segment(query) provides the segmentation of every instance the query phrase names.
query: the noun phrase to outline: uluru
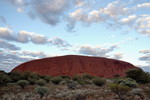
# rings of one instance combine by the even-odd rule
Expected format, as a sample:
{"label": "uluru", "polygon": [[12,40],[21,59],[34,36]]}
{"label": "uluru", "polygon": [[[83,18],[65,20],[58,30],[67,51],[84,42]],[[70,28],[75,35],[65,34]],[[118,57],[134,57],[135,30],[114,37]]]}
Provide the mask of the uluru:
{"label": "uluru", "polygon": [[104,77],[108,78],[113,77],[116,75],[123,76],[125,76],[125,72],[130,69],[136,68],[135,66],[127,62],[126,62],[119,60],[112,59],[101,57],[82,56],[77,55],[65,55],[67,56],[62,56],[52,57],[40,59],[34,60],[27,62],[24,63],[18,66],[11,71],[17,71],[24,72],[28,71],[31,72],[35,72],[42,75],[57,76],[61,75],[72,76],[76,74],[81,74],[86,73],[97,76]]}

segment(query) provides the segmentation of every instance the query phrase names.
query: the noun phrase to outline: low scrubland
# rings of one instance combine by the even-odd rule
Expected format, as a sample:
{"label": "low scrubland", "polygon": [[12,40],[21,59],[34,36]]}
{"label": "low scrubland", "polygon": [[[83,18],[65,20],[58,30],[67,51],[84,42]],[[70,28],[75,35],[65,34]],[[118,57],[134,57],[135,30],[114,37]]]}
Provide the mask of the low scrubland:
{"label": "low scrubland", "polygon": [[0,71],[0,100],[150,100],[150,74],[140,69],[131,69],[126,72],[126,77],[119,77],[119,75],[116,75],[112,78],[106,78],[94,76],[91,75],[86,73],[82,74],[78,74],[71,77],[65,76],[53,76],[55,77],[50,76],[38,75],[37,73],[25,72],[24,73],[18,72],[14,72],[6,73],[2,71]]}

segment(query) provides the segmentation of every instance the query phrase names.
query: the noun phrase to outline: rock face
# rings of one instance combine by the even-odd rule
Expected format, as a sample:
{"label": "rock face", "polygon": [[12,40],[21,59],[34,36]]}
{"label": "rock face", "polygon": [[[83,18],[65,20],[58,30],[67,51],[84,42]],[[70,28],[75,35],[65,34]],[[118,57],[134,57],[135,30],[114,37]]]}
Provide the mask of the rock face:
{"label": "rock face", "polygon": [[64,75],[71,76],[77,74],[88,73],[92,75],[104,77],[113,77],[116,75],[125,76],[125,72],[130,69],[135,68],[137,68],[136,67],[129,63],[122,61],[111,59],[100,57],[79,56],[76,55],[66,55],[68,56],[63,56],[47,58],[35,60],[27,62],[24,63],[18,66],[11,71],[16,71],[27,72],[25,71],[35,72],[42,75],[48,75],[53,76]]}

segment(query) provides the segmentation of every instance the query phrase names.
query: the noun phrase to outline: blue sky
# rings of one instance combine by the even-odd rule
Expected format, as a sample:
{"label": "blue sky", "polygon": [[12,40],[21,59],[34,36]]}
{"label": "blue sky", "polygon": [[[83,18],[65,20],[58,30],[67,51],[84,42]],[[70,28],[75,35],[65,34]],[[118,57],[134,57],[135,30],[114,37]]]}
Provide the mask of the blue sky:
{"label": "blue sky", "polygon": [[0,69],[8,72],[18,65],[22,63],[30,60],[49,57],[74,54],[72,55],[83,55],[104,57],[116,59],[126,61],[131,63],[137,66],[142,68],[147,71],[150,70],[150,5],[150,0],[85,0],[0,0],[0,65]]}

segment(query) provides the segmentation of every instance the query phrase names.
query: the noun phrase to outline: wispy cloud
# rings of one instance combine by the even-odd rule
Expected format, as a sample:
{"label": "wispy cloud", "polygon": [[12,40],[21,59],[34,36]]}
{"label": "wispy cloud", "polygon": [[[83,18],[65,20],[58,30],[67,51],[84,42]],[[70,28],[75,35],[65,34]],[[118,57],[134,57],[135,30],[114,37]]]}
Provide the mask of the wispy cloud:
{"label": "wispy cloud", "polygon": [[74,51],[80,54],[88,55],[93,56],[106,57],[110,57],[110,55],[108,55],[109,53],[113,51],[117,48],[119,47],[116,45],[106,46],[108,47],[104,46],[96,45],[98,46],[94,45],[95,46],[91,45],[82,45],[78,46],[78,49]]}
{"label": "wispy cloud", "polygon": [[133,1],[129,1],[125,2],[121,0],[117,0],[112,2],[110,2],[104,6],[100,6],[94,7],[96,6],[98,1],[94,0],[43,0],[29,0],[31,1],[25,0],[6,0],[9,2],[13,5],[19,7],[16,9],[20,12],[26,11],[24,12],[29,15],[32,19],[37,19],[47,24],[54,26],[63,21],[67,22],[67,30],[71,32],[75,31],[76,24],[79,23],[83,23],[83,25],[88,26],[89,26],[94,23],[103,24],[105,24],[106,28],[116,29],[117,28],[122,28],[123,26],[127,26],[131,29],[136,31],[137,33],[144,34],[149,36],[150,32],[149,27],[149,15],[145,16],[142,16],[146,14],[146,13],[137,14],[136,12],[137,12],[141,9],[149,9],[150,5],[150,3],[145,1],[144,3],[135,3],[135,5],[129,6]]}
{"label": "wispy cloud", "polygon": [[16,51],[12,50],[8,50],[4,49],[6,50],[0,50],[0,62],[1,60],[0,66],[2,66],[1,69],[6,69],[4,70],[8,72],[12,69],[18,65],[24,62],[36,59],[43,58],[51,56],[44,53],[45,52],[38,51],[34,52],[36,51],[32,52],[34,51],[20,51],[16,50],[18,51],[14,50]]}
{"label": "wispy cloud", "polygon": [[16,35],[16,33],[9,29],[8,28],[0,27],[0,38],[4,40],[17,42],[22,43],[26,43],[31,42],[35,44],[39,44],[37,45],[41,44],[43,45],[48,44],[53,45],[59,47],[64,47],[71,46],[69,43],[62,39],[57,37],[51,39],[43,35],[38,34],[31,32],[23,31],[19,31]]}
{"label": "wispy cloud", "polygon": [[123,53],[115,53],[112,58],[120,60],[123,58]]}
{"label": "wispy cloud", "polygon": [[144,50],[140,50],[139,53],[145,54],[143,56],[139,57],[139,61],[140,60],[147,63],[147,67],[150,67],[150,50],[148,49]]}
{"label": "wispy cloud", "polygon": [[141,3],[143,4],[139,4],[135,7],[140,8],[146,8],[144,7],[149,8],[150,8],[150,3]]}
{"label": "wispy cloud", "polygon": [[70,44],[64,40],[58,37],[54,37],[54,38],[48,40],[48,42],[49,42],[53,45],[55,45],[59,47],[68,47],[72,45]]}
{"label": "wispy cloud", "polygon": [[10,50],[20,50],[20,47],[15,46],[15,45],[10,43],[3,40],[0,40],[0,48],[6,49],[7,51],[7,49]]}

